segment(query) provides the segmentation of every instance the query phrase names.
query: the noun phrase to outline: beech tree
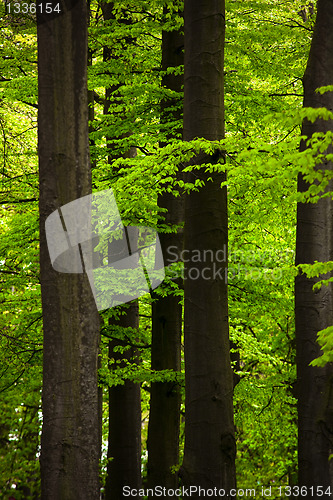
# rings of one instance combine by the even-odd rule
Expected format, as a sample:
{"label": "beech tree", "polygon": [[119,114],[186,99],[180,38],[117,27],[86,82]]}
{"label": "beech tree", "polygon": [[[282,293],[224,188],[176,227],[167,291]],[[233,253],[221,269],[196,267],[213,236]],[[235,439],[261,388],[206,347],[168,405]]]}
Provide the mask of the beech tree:
{"label": "beech tree", "polygon": [[[113,385],[108,389],[109,399],[109,419],[107,476],[105,487],[105,500],[118,500],[122,495],[123,487],[127,485],[133,488],[140,488],[141,484],[141,407],[140,384],[127,379],[123,384]],[[109,348],[110,370],[121,366],[124,359],[132,361],[140,356],[134,346],[129,346],[125,334],[126,328],[130,328],[130,338],[139,326],[139,309],[137,300],[127,305],[117,307],[117,320],[112,314],[108,321],[110,335]],[[129,24],[129,20],[122,17],[116,20],[113,12],[114,6],[113,2],[103,2],[101,6],[106,29],[112,31],[111,21],[121,24]],[[121,84],[106,87],[103,113],[107,118],[110,106]],[[117,51],[113,50],[112,44],[104,46],[103,53],[103,61],[107,64],[112,59],[117,61]],[[112,139],[118,139],[122,137],[110,137],[106,131],[106,141],[108,149],[108,160],[111,165],[116,158],[112,151]],[[124,156],[130,157],[136,154],[135,148],[131,148]],[[117,352],[118,348],[126,348],[125,352]]]}
{"label": "beech tree", "polygon": [[[230,362],[230,347],[228,329],[227,283],[225,277],[226,262],[218,262],[217,252],[227,248],[227,196],[226,187],[221,188],[221,183],[226,179],[221,169],[202,166],[199,170],[192,170],[187,179],[194,184],[196,178],[200,179],[202,187],[197,191],[193,191],[186,197],[185,212],[185,248],[189,253],[189,263],[185,263],[185,323],[184,327],[185,343],[185,436],[184,459],[181,473],[185,485],[195,485],[203,487],[219,487],[227,490],[235,486],[235,444],[232,401],[233,387],[233,377]],[[223,89],[225,14],[224,1],[186,0],[184,12],[185,32],[184,105],[184,141],[201,138],[216,142],[224,137],[224,93]],[[208,163],[218,165],[219,153],[211,156],[200,152],[192,161],[191,165],[200,166]],[[191,255],[199,251],[201,256],[200,262],[191,263]],[[203,255],[208,249],[213,257],[208,263]],[[222,274],[213,275],[216,265]],[[202,270],[209,267],[209,278]],[[194,264],[196,273],[191,274],[191,268]]]}
{"label": "beech tree", "polygon": [[[111,500],[121,498],[123,493],[123,487],[140,488],[141,484],[141,411],[140,384],[127,379],[123,385],[117,385],[109,388],[109,424],[108,447],[108,457],[107,476],[105,488],[105,500]],[[115,363],[110,363],[110,371],[115,367],[122,367],[122,362],[125,358],[132,363],[138,354],[135,347],[128,349],[128,341],[115,338],[109,344],[109,357],[113,359]],[[116,326],[121,327],[120,337],[124,335],[124,329],[129,327],[133,329],[138,328],[139,321],[138,306],[136,301],[129,305],[124,314],[119,317],[118,322],[114,319],[110,321],[114,330]],[[114,347],[127,347],[125,352],[114,352]]]}
{"label": "beech tree", "polygon": [[[151,382],[151,391],[147,449],[148,453],[147,480],[148,486],[164,485],[169,488],[176,488],[178,483],[178,475],[175,470],[179,462],[179,444],[181,389],[180,384],[174,381],[164,382]],[[152,306],[152,329],[151,368],[158,371],[168,369],[180,372],[181,368],[182,305],[180,296],[171,289],[166,296],[153,295],[154,300]],[[161,126],[166,128],[167,138],[171,141],[177,134],[181,134],[181,127],[176,127],[173,133],[168,130],[169,124],[181,119],[181,109],[179,99],[179,95],[182,90],[183,76],[169,71],[168,68],[179,68],[183,63],[183,49],[184,41],[182,32],[178,30],[162,31],[162,87],[176,93],[173,97],[163,98],[161,112]],[[180,256],[182,248],[182,226],[184,219],[184,206],[183,195],[176,196],[172,193],[164,192],[158,197],[158,206],[166,210],[162,215],[162,222],[173,227],[173,232],[161,233],[160,238],[164,259],[164,266],[170,265],[170,256],[168,252],[170,248],[176,249]],[[170,8],[164,8],[164,16],[171,12]],[[182,287],[182,280],[178,278],[178,285]]]}
{"label": "beech tree", "polygon": [[59,273],[52,268],[46,241],[45,220],[55,210],[67,203],[91,193],[91,176],[89,154],[87,84],[87,2],[73,0],[67,3],[67,10],[49,20],[43,16],[38,21],[38,91],[39,103],[38,128],[40,211],[40,256],[44,335],[43,406],[43,422],[41,455],[42,498],[47,500],[63,498],[99,499],[99,472],[100,440],[98,402],[97,367],[99,336],[99,317],[86,274],[73,274]]}
{"label": "beech tree", "polygon": [[[325,329],[332,324],[333,306],[332,283],[314,292],[313,287],[320,279],[307,277],[300,273],[295,280],[295,310],[297,353],[298,438],[299,485],[311,487],[333,487],[332,467],[329,461],[332,453],[333,420],[332,407],[332,389],[333,371],[331,363],[325,367],[309,366],[311,362],[320,355],[320,348],[316,340],[318,331]],[[315,89],[333,84],[333,4],[327,0],[317,0],[317,15],[309,57],[303,80],[304,88],[304,107],[333,109],[333,91],[320,94]],[[324,198],[315,203],[298,203],[297,218],[296,264],[312,264],[316,261],[325,262],[333,260],[333,206],[331,198]],[[305,120],[302,127],[302,135],[309,139],[318,133],[325,134],[333,130],[332,120],[318,119],[314,121]],[[316,169],[324,171],[332,170],[332,163],[325,158],[323,162],[317,162]],[[298,181],[298,192],[308,191],[309,185],[301,174]],[[301,144],[301,151],[307,150],[308,144],[305,138]],[[332,145],[324,153],[332,153]],[[307,498],[312,497],[309,490]]]}

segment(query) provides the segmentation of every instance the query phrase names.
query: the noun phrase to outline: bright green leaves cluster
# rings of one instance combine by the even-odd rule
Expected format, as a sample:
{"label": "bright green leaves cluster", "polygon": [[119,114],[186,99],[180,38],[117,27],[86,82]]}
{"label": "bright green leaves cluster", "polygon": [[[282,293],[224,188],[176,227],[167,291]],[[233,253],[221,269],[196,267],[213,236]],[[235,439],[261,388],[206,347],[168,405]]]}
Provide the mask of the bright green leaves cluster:
{"label": "bright green leaves cluster", "polygon": [[333,326],[329,326],[329,327],[325,329],[318,332],[318,342],[322,350],[323,354],[318,358],[317,358],[311,362],[311,366],[317,366],[322,367],[329,363],[333,362]]}
{"label": "bright green leaves cluster", "polygon": [[[324,262],[320,262],[316,261],[312,264],[301,264],[297,267],[303,272],[306,273],[307,277],[310,278],[317,277],[321,275],[327,275],[333,271],[333,261]],[[329,278],[327,279],[322,279],[316,282],[314,286],[314,290],[320,289],[322,285],[328,286],[329,281],[330,283],[333,279]]]}
{"label": "bright green leaves cluster", "polygon": [[[182,24],[182,18],[178,13],[181,8],[181,2],[174,2],[173,27],[163,13],[163,2],[156,2],[155,6],[141,2],[115,2],[112,20],[90,24],[90,49],[94,60],[89,72],[89,87],[95,91],[98,96],[91,138],[95,141],[97,148],[93,149],[100,168],[106,167],[105,138],[108,137],[108,152],[114,159],[128,152],[131,146],[137,148],[141,162],[158,147],[159,142],[165,141],[169,130],[179,124],[171,123],[165,128],[159,119],[161,99],[174,95],[177,107],[181,107],[181,96],[166,89],[161,86],[161,49],[162,29],[171,30]],[[99,102],[105,105],[104,94],[104,88],[111,89],[107,104],[109,116],[105,115],[103,108],[98,106]],[[108,60],[103,59],[102,47]],[[182,68],[175,68],[173,72],[178,73]]]}
{"label": "bright green leaves cluster", "polygon": [[[300,272],[305,273],[308,278],[319,278],[314,280],[313,290],[317,291],[324,286],[329,286],[333,281],[332,273],[333,269],[333,261],[323,262],[316,261],[312,264],[300,264],[298,267]],[[330,326],[318,332],[318,342],[321,348],[322,352],[321,356],[315,359],[311,363],[312,366],[324,366],[328,363],[333,361],[333,326]]]}

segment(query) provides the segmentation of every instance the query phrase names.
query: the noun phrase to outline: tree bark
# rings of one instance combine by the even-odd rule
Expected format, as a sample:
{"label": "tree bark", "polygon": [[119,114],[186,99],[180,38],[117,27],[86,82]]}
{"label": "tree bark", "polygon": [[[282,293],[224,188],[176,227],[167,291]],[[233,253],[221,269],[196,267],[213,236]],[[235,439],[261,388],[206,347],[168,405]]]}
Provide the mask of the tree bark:
{"label": "tree bark", "polygon": [[[109,460],[107,468],[107,477],[105,489],[105,500],[118,500],[123,497],[123,486],[129,486],[138,490],[141,486],[141,405],[140,384],[126,379],[125,384],[109,387],[109,422],[108,455]],[[139,328],[139,314],[138,301],[130,303],[124,315],[120,316],[118,321],[112,320],[112,325],[123,327]],[[114,340],[109,342],[109,357],[116,361],[126,359],[132,362],[138,354],[137,349],[133,347],[123,353],[114,352],[113,348],[120,345],[126,347],[127,341]],[[122,365],[114,365],[118,367]]]}
{"label": "tree bark", "polygon": [[[179,441],[181,390],[180,385],[174,382],[152,382],[151,387],[150,408],[147,445],[148,455],[147,485],[151,488],[159,485],[168,488],[176,488],[179,480],[178,475],[172,468],[179,465]],[[181,369],[182,307],[180,303],[180,297],[170,294],[164,297],[155,294],[155,300],[152,305],[152,330],[151,369],[156,370],[172,369],[178,373]],[[177,31],[162,32],[162,71],[166,71],[170,67],[178,67],[183,64],[184,57],[183,52],[184,39],[183,34]],[[168,210],[163,216],[165,224],[178,225],[184,221],[184,199],[180,196],[176,197],[170,193],[162,193],[158,199],[158,205]],[[170,247],[180,255],[183,245],[183,233],[179,231],[175,233],[160,233],[160,239],[165,266],[170,265],[170,256],[168,251]],[[178,103],[176,99],[166,99],[162,102],[161,119],[162,124],[167,124],[170,120],[174,121],[181,118],[181,110],[174,110]],[[170,73],[162,77],[162,86],[173,91],[182,92],[183,76]],[[180,278],[177,285],[182,286]],[[167,108],[174,108],[171,113]],[[171,141],[173,134],[168,134]]]}
{"label": "tree bark", "polygon": [[[186,197],[185,214],[185,246],[190,260],[185,265],[185,444],[182,474],[184,485],[193,485],[209,488],[223,488],[227,491],[235,486],[235,445],[232,396],[233,392],[233,378],[230,361],[230,347],[228,329],[227,284],[225,275],[227,247],[227,195],[225,186],[221,190],[221,182],[225,180],[224,173],[205,173],[203,169],[190,174],[188,180],[192,182],[198,177],[206,183],[197,193],[193,191]],[[224,86],[223,82],[225,15],[224,1],[185,0],[185,35],[184,140],[189,141],[196,137],[219,141],[224,135]],[[191,163],[198,165],[217,162],[219,155],[209,156],[200,153]],[[200,252],[201,262],[190,261],[195,252]],[[208,249],[213,259],[203,257]]]}
{"label": "tree bark", "polygon": [[[322,368],[309,366],[309,363],[320,355],[320,349],[316,340],[318,332],[332,324],[333,310],[332,284],[328,287],[322,287],[320,291],[313,292],[312,287],[318,279],[309,279],[304,274],[297,276],[295,284],[295,306],[297,362],[298,430],[298,438],[299,486],[312,486],[333,487],[332,462],[329,462],[329,457],[333,452],[333,406],[332,401],[333,387],[332,383],[333,371],[331,364]],[[333,111],[333,92],[328,92],[322,95],[315,92],[317,87],[333,84],[333,3],[328,0],[319,0],[317,4],[317,16],[309,58],[303,81],[304,87],[304,107],[325,107]],[[315,203],[299,203],[297,209],[296,264],[333,260],[333,207],[332,200],[328,198]],[[314,123],[304,121],[301,134],[311,138],[312,133],[333,131],[333,121],[318,120]],[[304,192],[309,186],[300,174],[298,182],[298,190]],[[317,167],[332,170],[332,163],[328,162]],[[304,140],[301,145],[301,150],[306,149]],[[332,153],[332,146],[327,152]]]}
{"label": "tree bark", "polygon": [[39,113],[40,240],[41,285],[44,329],[43,401],[43,422],[41,454],[42,500],[99,499],[99,461],[100,451],[97,377],[99,333],[99,317],[86,274],[72,274],[58,273],[52,268],[48,251],[45,232],[45,220],[54,210],[71,201],[91,193],[91,176],[89,154],[87,84],[87,20],[86,1],[73,1],[69,10],[49,21],[38,23]]}

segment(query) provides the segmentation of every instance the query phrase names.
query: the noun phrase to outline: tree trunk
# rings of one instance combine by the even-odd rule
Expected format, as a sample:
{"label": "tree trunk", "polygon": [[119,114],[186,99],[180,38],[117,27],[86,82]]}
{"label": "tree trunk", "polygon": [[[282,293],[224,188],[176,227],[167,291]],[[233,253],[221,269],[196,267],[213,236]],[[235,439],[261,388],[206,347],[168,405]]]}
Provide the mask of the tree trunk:
{"label": "tree trunk", "polygon": [[[227,195],[225,186],[221,190],[221,182],[226,179],[223,173],[206,173],[202,170],[196,170],[187,179],[193,183],[197,177],[205,181],[205,186],[187,196],[185,210],[185,246],[189,262],[185,263],[185,441],[184,460],[182,470],[184,485],[228,490],[235,486],[235,444],[233,414],[233,377],[230,362],[230,347],[228,331],[227,286],[225,275],[227,247]],[[185,0],[185,52],[184,139],[189,141],[199,136],[211,140],[221,140],[224,135],[224,92],[223,77],[225,20],[224,1]],[[199,154],[192,163],[197,164],[218,162],[218,155],[210,156]],[[199,253],[201,262],[192,258]],[[212,257],[207,259],[207,250]]]}
{"label": "tree trunk", "polygon": [[89,155],[87,86],[87,20],[86,1],[72,1],[71,9],[49,21],[39,19],[38,26],[39,109],[39,167],[40,189],[40,247],[41,281],[44,333],[43,423],[41,453],[42,499],[74,499],[99,499],[99,462],[100,450],[98,410],[97,359],[99,339],[99,317],[86,274],[72,274],[58,273],[52,268],[46,242],[45,218],[64,204],[91,193],[91,176]]}
{"label": "tree trunk", "polygon": [[[148,451],[148,468],[147,485],[152,488],[159,485],[169,488],[176,488],[178,484],[178,474],[171,469],[179,464],[179,440],[181,389],[179,384],[172,382],[153,382],[151,386],[150,408],[147,445]],[[171,369],[175,371],[180,371],[181,363],[182,307],[180,303],[180,297],[170,294],[162,298],[156,294],[152,307],[152,330],[151,369],[156,370]],[[184,63],[183,49],[184,41],[183,34],[177,31],[164,32],[162,34],[162,71],[166,71],[170,67],[178,67]],[[184,221],[184,201],[182,197],[176,197],[170,193],[164,193],[157,198],[159,207],[167,208],[167,212],[163,215],[165,224],[178,225]],[[160,233],[160,239],[165,266],[170,265],[170,256],[167,250],[171,247],[179,256],[182,249],[183,234],[178,231],[177,233]],[[162,102],[161,122],[165,124],[181,118],[181,110],[174,110],[178,100],[167,99]],[[162,87],[181,93],[183,80],[183,76],[168,73],[162,79]],[[173,108],[173,112],[168,112],[168,107]],[[177,285],[182,285],[180,278]]]}
{"label": "tree trunk", "polygon": [[[123,486],[129,486],[138,490],[141,486],[141,405],[140,384],[128,380],[122,385],[109,387],[109,421],[108,458],[111,459],[107,467],[107,477],[105,489],[105,500],[118,500],[123,497]],[[138,328],[139,324],[138,304],[137,301],[130,303],[124,315],[120,316],[118,321],[112,320],[112,325],[124,328]],[[126,359],[132,362],[138,352],[135,347],[125,351],[124,353],[114,352],[114,347],[127,345],[127,341],[114,340],[109,342],[109,357],[118,360]],[[114,367],[122,366],[118,364]]]}
{"label": "tree trunk", "polygon": [[[332,379],[333,373],[332,366],[328,365],[322,368],[309,366],[310,362],[320,355],[320,348],[316,341],[318,331],[332,324],[333,315],[332,284],[328,287],[322,287],[320,291],[313,292],[312,287],[318,279],[308,279],[304,274],[297,276],[295,284],[295,303],[297,356],[298,436],[299,486],[312,486],[333,487],[332,465],[328,458],[333,452],[333,411],[332,398],[333,390]],[[333,84],[333,3],[329,0],[319,0],[317,16],[309,58],[303,81],[304,85],[304,107],[325,107],[333,111],[333,93],[329,92],[321,95],[314,91],[317,87]],[[297,212],[296,264],[333,260],[333,207],[332,200],[328,198],[315,203],[298,203]],[[310,137],[316,132],[326,132],[333,129],[332,121],[318,120],[314,123],[304,121],[301,134]],[[308,185],[300,174],[297,189],[302,192],[308,189]],[[332,170],[332,163],[327,163],[317,167]],[[301,151],[306,148],[304,140],[301,145]]]}
{"label": "tree trunk", "polygon": [[[129,486],[138,490],[141,486],[141,399],[140,384],[128,380],[122,385],[114,386],[109,388],[109,421],[108,454],[107,478],[105,488],[105,500],[118,500],[123,497],[123,486]],[[118,308],[123,311],[118,320],[109,319],[109,325],[135,329],[139,329],[139,309],[137,301],[133,301],[127,306]],[[139,358],[139,353],[133,347],[123,353],[115,352],[114,348],[118,346],[125,346],[128,341],[112,340],[109,344],[109,357],[119,361],[125,359],[135,362],[134,358]],[[118,85],[105,89],[105,96],[104,115],[108,114],[112,97],[112,92],[117,90]],[[105,21],[113,19],[113,3],[106,3],[102,2],[103,17]],[[108,159],[110,165],[115,158],[112,154],[111,137],[106,137],[109,152]],[[112,48],[105,46],[103,57],[106,62],[112,58]],[[132,148],[124,157],[135,157],[136,149]],[[128,24],[128,20],[123,20],[124,24]],[[110,370],[114,369],[111,364]],[[130,38],[127,43],[131,43]]]}

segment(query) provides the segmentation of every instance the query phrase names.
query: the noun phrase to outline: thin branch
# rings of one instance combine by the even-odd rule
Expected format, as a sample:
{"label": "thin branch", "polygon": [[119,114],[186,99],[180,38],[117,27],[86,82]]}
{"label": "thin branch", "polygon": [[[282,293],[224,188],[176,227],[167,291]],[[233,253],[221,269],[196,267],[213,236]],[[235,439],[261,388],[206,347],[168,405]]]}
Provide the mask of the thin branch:
{"label": "thin branch", "polygon": [[4,205],[6,204],[8,205],[21,203],[25,203],[38,201],[38,199],[36,198],[30,198],[30,199],[12,200],[8,200],[0,201],[0,205]]}
{"label": "thin branch", "polygon": [[268,94],[269,97],[280,96],[278,97],[283,96],[294,96],[303,97],[303,94],[293,93],[271,93],[273,94]]}

